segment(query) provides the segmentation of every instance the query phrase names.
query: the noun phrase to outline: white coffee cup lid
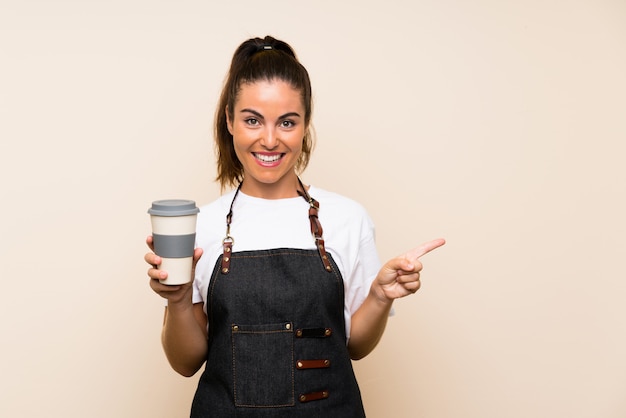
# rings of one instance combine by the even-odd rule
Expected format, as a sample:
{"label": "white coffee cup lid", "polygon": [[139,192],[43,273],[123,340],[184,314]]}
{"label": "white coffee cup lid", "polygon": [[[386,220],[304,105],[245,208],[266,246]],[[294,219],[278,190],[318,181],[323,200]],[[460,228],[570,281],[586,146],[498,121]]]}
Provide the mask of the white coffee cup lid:
{"label": "white coffee cup lid", "polygon": [[164,200],[160,200],[152,202],[152,206],[148,211],[149,215],[162,216],[183,216],[196,214],[200,211],[196,206],[195,201],[191,200],[177,199],[168,199]]}

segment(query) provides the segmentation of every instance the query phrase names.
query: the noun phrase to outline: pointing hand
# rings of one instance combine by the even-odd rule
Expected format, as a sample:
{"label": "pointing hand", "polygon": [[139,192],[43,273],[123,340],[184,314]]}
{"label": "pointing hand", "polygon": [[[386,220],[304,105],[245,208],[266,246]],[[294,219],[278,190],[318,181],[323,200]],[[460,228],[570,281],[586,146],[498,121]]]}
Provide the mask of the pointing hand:
{"label": "pointing hand", "polygon": [[445,244],[445,239],[436,239],[431,241],[424,243],[410,250],[406,253],[390,260],[382,267],[377,277],[377,281],[384,297],[389,300],[400,298],[416,292],[420,287],[420,273],[423,268],[420,258],[435,249]]}

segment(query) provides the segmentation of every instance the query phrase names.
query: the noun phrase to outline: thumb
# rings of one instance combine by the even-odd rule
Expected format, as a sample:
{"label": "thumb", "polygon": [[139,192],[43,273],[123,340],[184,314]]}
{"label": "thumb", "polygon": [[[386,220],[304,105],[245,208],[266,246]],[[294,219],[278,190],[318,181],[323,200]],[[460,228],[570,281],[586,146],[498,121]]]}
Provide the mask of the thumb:
{"label": "thumb", "polygon": [[196,248],[194,249],[193,262],[194,266],[195,266],[201,257],[203,253],[203,249],[201,248]]}
{"label": "thumb", "polygon": [[401,257],[396,257],[388,261],[386,264],[387,269],[391,272],[397,272],[398,270],[409,271],[413,270],[415,266],[415,261],[405,257],[399,256]]}

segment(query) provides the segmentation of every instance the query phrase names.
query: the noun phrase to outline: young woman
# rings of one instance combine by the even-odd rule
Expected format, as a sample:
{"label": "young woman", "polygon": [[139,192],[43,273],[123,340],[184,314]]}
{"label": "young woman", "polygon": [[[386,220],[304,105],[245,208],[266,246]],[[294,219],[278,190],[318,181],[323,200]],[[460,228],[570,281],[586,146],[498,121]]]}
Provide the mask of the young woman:
{"label": "young woman", "polygon": [[[193,281],[185,285],[169,286],[159,283],[168,273],[156,269],[162,260],[152,252],[145,255],[152,290],[168,300],[162,334],[163,348],[173,369],[185,376],[192,376],[206,363],[192,406],[191,417],[322,417],[365,417],[350,359],[361,359],[372,351],[382,336],[394,300],[416,292],[420,286],[421,256],[445,243],[440,239],[428,242],[380,266],[374,240],[374,227],[365,210],[357,203],[339,195],[301,183],[298,175],[307,165],[312,148],[311,127],[312,100],[309,76],[288,44],[268,36],[247,40],[236,49],[216,113],[215,139],[217,144],[218,176],[222,188],[235,188],[201,210],[198,219]],[[152,237],[146,240],[152,250]]]}

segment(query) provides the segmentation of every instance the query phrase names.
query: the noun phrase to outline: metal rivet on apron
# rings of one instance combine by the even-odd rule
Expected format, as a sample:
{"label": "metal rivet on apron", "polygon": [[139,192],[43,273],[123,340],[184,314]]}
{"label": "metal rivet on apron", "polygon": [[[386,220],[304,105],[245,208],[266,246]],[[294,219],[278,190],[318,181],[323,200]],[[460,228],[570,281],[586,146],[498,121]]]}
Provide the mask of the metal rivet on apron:
{"label": "metal rivet on apron", "polygon": [[299,399],[301,402],[305,402],[307,399],[305,395],[300,395]]}
{"label": "metal rivet on apron", "polygon": [[229,257],[225,257],[224,260],[226,262],[227,262],[231,259]]}
{"label": "metal rivet on apron", "polygon": [[326,336],[330,336],[332,334],[332,330],[330,328],[326,328],[325,330],[325,334]]}
{"label": "metal rivet on apron", "polygon": [[222,274],[223,273],[225,274],[229,272],[229,269],[227,268],[223,268],[222,270]]}
{"label": "metal rivet on apron", "polygon": [[332,269],[332,267],[330,266],[326,266],[326,270],[329,271],[333,270]]}
{"label": "metal rivet on apron", "polygon": [[233,325],[232,328],[233,332],[237,332],[239,329],[239,327],[237,325]]}
{"label": "metal rivet on apron", "polygon": [[291,323],[290,325],[289,323],[285,325],[285,328],[288,330],[292,329],[291,328]]}

